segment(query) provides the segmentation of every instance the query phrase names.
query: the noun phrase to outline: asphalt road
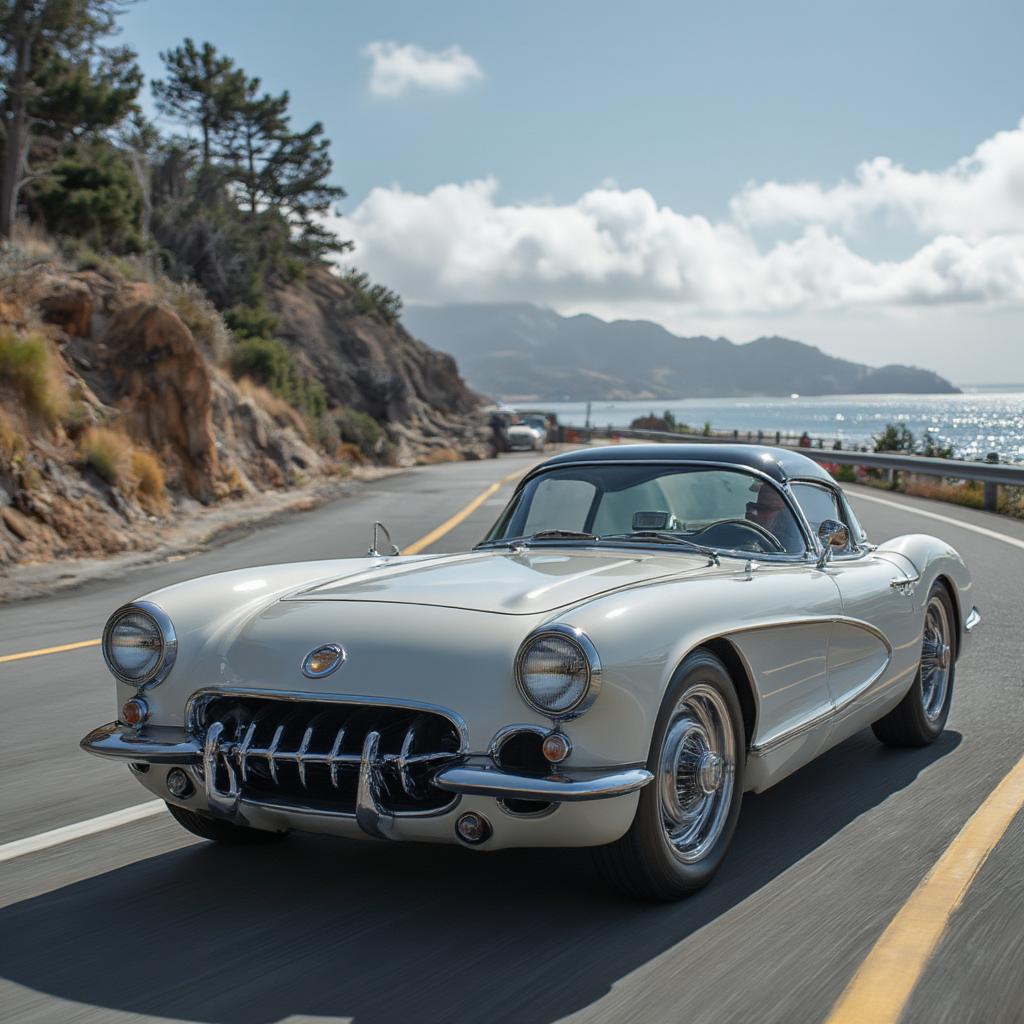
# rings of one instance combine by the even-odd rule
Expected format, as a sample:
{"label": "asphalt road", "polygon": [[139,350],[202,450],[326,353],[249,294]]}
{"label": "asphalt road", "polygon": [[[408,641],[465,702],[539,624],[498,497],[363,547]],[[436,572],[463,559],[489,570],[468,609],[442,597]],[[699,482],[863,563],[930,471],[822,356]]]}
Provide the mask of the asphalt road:
{"label": "asphalt road", "polygon": [[[959,663],[952,715],[941,741],[923,751],[886,751],[864,732],[765,794],[747,797],[730,857],[709,889],[672,906],[639,905],[607,892],[573,851],[505,851],[484,856],[456,848],[417,847],[297,837],[282,845],[241,851],[199,842],[161,815],[0,863],[0,1019],[14,1021],[182,1020],[229,1024],[338,1019],[377,1024],[399,1021],[823,1021],[879,935],[977,807],[1024,752],[1024,689],[1020,643],[1024,590],[1024,551],[997,540],[869,500],[879,494],[850,489],[858,514],[873,540],[908,532],[936,533],[957,546],[973,570],[985,623]],[[96,637],[109,610],[141,592],[180,579],[233,566],[365,552],[371,520],[384,519],[402,544],[428,533],[491,483],[534,460],[512,455],[498,461],[428,467],[368,484],[351,497],[247,535],[212,551],[44,600],[0,608],[0,655]],[[76,742],[88,728],[111,717],[111,686],[97,647],[0,665],[0,844],[150,800],[124,768],[81,755]],[[973,883],[905,1010],[904,1021],[1024,1021],[1024,816],[1019,814]],[[430,550],[461,550],[477,541],[509,493],[509,484]],[[900,504],[949,516],[1024,540],[1024,524],[952,506],[899,497]]]}

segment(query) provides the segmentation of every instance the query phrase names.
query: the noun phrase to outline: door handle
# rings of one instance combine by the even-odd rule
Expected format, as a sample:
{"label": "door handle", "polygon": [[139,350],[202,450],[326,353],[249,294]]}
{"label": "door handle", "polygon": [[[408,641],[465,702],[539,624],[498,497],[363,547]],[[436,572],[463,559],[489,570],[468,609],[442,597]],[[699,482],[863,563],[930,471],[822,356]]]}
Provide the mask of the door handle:
{"label": "door handle", "polygon": [[894,578],[890,582],[890,588],[898,593],[906,595],[912,595],[916,585],[919,582],[920,576],[911,578],[903,577]]}

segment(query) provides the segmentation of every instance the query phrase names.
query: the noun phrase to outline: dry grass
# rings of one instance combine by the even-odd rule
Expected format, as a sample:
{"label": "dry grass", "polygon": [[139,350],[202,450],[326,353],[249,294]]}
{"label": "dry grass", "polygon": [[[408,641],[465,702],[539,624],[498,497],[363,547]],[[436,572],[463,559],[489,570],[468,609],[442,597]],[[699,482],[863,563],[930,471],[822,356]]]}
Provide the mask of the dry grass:
{"label": "dry grass", "polygon": [[235,383],[242,394],[251,399],[279,425],[292,426],[307,443],[311,440],[308,423],[299,411],[283,398],[273,393],[266,388],[256,383],[250,377],[242,377]]}
{"label": "dry grass", "polygon": [[151,505],[164,505],[166,497],[165,477],[162,465],[153,453],[141,448],[135,448],[131,455],[131,475],[136,495]]}
{"label": "dry grass", "polygon": [[0,384],[5,384],[17,394],[28,414],[43,419],[50,427],[57,424],[68,407],[69,399],[67,386],[58,368],[48,340],[38,333],[20,336],[8,330],[0,333]]}
{"label": "dry grass", "polygon": [[230,350],[231,336],[221,316],[200,287],[192,282],[175,282],[162,277],[157,284],[158,293],[174,310],[189,329],[200,348],[215,364],[221,366],[226,364]]}
{"label": "dry grass", "polygon": [[112,486],[118,486],[127,480],[131,471],[134,447],[130,439],[119,431],[107,427],[95,426],[87,429],[80,438],[79,446],[86,463],[91,468],[105,481]]}
{"label": "dry grass", "polygon": [[60,257],[59,245],[37,224],[30,224],[20,220],[15,226],[12,240],[20,255],[29,261],[57,261]]}
{"label": "dry grass", "polygon": [[154,453],[147,449],[136,445],[129,437],[119,430],[111,427],[93,426],[84,431],[79,440],[79,447],[86,464],[110,485],[135,498],[151,512],[167,512],[166,482],[163,467]]}
{"label": "dry grass", "polygon": [[444,447],[438,447],[430,450],[422,455],[417,459],[417,463],[423,465],[431,465],[461,461],[463,459],[458,452],[453,449]]}
{"label": "dry grass", "polygon": [[23,449],[24,441],[8,414],[0,407],[0,459],[10,460]]}
{"label": "dry grass", "polygon": [[978,482],[953,483],[943,480],[915,477],[907,477],[902,488],[904,494],[938,500],[978,509],[983,508],[984,502],[983,485]]}

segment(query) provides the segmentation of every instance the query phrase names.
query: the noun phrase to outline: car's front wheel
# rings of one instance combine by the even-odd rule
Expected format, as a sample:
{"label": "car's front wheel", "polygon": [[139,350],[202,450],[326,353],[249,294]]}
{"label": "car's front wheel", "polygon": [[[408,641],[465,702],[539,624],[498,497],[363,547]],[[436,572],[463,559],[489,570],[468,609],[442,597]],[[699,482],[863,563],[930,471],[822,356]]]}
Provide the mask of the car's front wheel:
{"label": "car's front wheel", "polygon": [[745,747],[742,714],[735,687],[725,665],[712,652],[700,650],[689,655],[677,671],[656,722],[648,766],[656,778],[641,791],[637,813],[629,831],[617,842],[594,850],[597,865],[612,883],[632,895],[650,899],[675,900],[703,887],[717,871],[731,842],[742,800]]}
{"label": "car's front wheel", "polygon": [[287,833],[261,830],[239,825],[198,813],[170,803],[166,803],[167,808],[174,819],[188,831],[204,839],[235,845],[247,845],[271,843],[285,838]]}

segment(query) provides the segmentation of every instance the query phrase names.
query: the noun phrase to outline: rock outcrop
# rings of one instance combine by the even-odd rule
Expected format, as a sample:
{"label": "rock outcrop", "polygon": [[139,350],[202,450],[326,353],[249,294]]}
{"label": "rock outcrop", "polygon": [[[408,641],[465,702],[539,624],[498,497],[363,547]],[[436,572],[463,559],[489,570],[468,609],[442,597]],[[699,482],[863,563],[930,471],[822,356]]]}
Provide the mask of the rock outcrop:
{"label": "rock outcrop", "polygon": [[[0,279],[0,330],[8,341],[31,338],[37,355],[43,354],[51,407],[41,412],[12,376],[0,374],[0,565],[68,556],[101,555],[154,545],[164,524],[188,509],[345,471],[344,456],[315,443],[303,415],[283,400],[254,385],[234,381],[172,307],[167,283],[129,282],[115,272],[70,272],[55,262],[27,263]],[[283,338],[301,367],[325,386],[329,407],[347,406],[373,416],[388,434],[396,461],[480,456],[486,452],[486,437],[475,411],[480,400],[460,379],[453,360],[412,339],[403,329],[358,311],[358,293],[325,268],[313,267],[300,282],[280,286],[273,295]]]}

